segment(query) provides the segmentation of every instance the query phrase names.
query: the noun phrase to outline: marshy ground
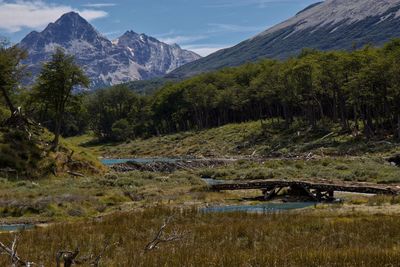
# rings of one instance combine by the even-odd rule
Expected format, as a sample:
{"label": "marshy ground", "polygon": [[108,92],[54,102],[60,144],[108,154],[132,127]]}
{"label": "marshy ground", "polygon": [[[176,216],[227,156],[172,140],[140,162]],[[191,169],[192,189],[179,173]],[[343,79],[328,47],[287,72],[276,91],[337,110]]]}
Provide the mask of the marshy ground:
{"label": "marshy ground", "polygon": [[[354,211],[350,214],[339,214],[335,211],[308,211],[279,214],[250,214],[244,213],[204,214],[192,209],[171,209],[164,206],[127,213],[118,213],[99,219],[87,219],[74,223],[65,223],[22,233],[18,249],[19,255],[32,261],[42,263],[46,266],[54,266],[54,255],[61,249],[73,249],[79,246],[82,255],[95,254],[102,250],[105,242],[119,243],[105,254],[102,260],[102,266],[397,266],[400,259],[399,248],[400,234],[398,230],[399,215],[372,214]],[[179,241],[160,244],[159,248],[145,253],[144,247],[153,238],[165,218],[173,214],[173,218],[165,231],[167,235],[174,231],[183,234]],[[13,236],[3,233],[1,240],[11,242]],[[0,262],[1,266],[7,266],[9,260],[2,256]]]}
{"label": "marshy ground", "polygon": [[[259,190],[230,192],[210,192],[202,178],[225,180],[300,179],[308,180],[319,179],[386,184],[396,184],[400,182],[400,168],[386,160],[400,151],[398,144],[389,138],[377,140],[366,140],[347,134],[342,134],[335,127],[312,133],[303,128],[283,130],[279,127],[273,127],[266,133],[259,122],[253,122],[226,126],[201,132],[191,132],[118,144],[94,144],[89,135],[66,140],[76,146],[83,146],[97,156],[120,158],[163,157],[232,158],[237,160],[227,165],[162,172],[136,171],[121,173],[110,171],[103,174],[74,177],[67,175],[34,180],[0,179],[0,223],[51,223],[49,227],[23,232],[19,247],[19,255],[46,266],[54,266],[54,254],[61,249],[74,250],[79,244],[82,255],[95,254],[101,249],[106,240],[120,244],[106,253],[102,261],[102,266],[396,266],[400,259],[400,239],[398,224],[400,217],[400,197],[363,195],[343,193],[336,195],[345,202],[333,204],[319,204],[306,209],[279,214],[215,213],[203,213],[198,210],[205,206],[219,205],[258,204],[253,198],[261,195]],[[145,253],[144,248],[165,219],[172,214],[173,220],[167,231],[177,230],[186,234],[182,240],[161,245],[157,250]],[[12,239],[13,233],[1,233],[0,240],[7,243]],[[1,256],[0,266],[6,266],[8,258]]]}

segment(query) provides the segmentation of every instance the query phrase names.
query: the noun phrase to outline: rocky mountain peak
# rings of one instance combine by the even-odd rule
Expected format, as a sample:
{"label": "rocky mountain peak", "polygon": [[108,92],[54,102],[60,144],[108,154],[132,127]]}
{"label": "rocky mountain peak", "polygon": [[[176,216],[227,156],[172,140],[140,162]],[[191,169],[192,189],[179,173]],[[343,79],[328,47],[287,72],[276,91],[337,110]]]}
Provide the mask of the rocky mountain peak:
{"label": "rocky mountain peak", "polygon": [[128,30],[130,31],[126,31],[120,38],[132,38],[140,35],[132,30]]}
{"label": "rocky mountain peak", "polygon": [[165,75],[176,68],[199,58],[197,54],[163,43],[156,39],[145,34],[139,34],[133,31],[127,31],[118,39],[112,42],[102,35],[88,22],[76,12],[70,12],[62,16],[55,22],[50,24],[41,32],[32,32],[25,37],[19,45],[28,51],[29,56],[25,63],[28,65],[29,70],[33,75],[32,82],[40,70],[41,63],[49,60],[57,47],[61,47],[69,54],[74,55],[77,63],[81,65],[91,80],[91,88],[97,88],[137,80],[153,78]]}
{"label": "rocky mountain peak", "polygon": [[105,39],[94,27],[76,12],[71,12],[66,14],[65,14],[54,23],[49,24],[49,25],[44,31],[45,35],[47,33],[51,37],[55,37],[54,41],[63,43],[74,39],[83,40],[87,41],[91,43],[98,41],[98,39]]}

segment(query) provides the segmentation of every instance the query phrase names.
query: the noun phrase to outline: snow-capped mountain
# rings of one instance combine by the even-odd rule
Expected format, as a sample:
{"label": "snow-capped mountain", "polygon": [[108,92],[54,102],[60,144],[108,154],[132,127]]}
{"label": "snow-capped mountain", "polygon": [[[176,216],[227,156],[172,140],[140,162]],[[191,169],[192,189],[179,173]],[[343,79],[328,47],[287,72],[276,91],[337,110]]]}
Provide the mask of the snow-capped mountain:
{"label": "snow-capped mountain", "polygon": [[28,65],[28,71],[32,73],[32,78],[27,82],[32,82],[39,72],[41,67],[42,63],[49,60],[57,47],[61,47],[69,54],[74,55],[76,61],[85,71],[88,76],[91,80],[91,88],[96,88],[123,83],[131,81],[147,79],[162,76],[170,72],[176,68],[200,58],[201,57],[193,52],[181,49],[178,45],[168,45],[144,34],[139,34],[129,31],[115,41],[111,41],[96,31],[96,29],[77,13],[71,12],[64,15],[54,23],[49,24],[42,32],[32,32],[25,37],[19,45],[28,51],[29,57],[24,63]]}
{"label": "snow-capped mountain", "polygon": [[235,66],[251,61],[255,61],[261,58],[272,58],[283,59],[297,54],[304,48],[314,48],[324,50],[348,50],[361,47],[367,44],[380,45],[392,38],[400,37],[400,0],[327,0],[323,2],[315,3],[301,11],[291,18],[231,48],[225,49],[179,68],[171,73],[170,77],[183,77],[228,66]]}

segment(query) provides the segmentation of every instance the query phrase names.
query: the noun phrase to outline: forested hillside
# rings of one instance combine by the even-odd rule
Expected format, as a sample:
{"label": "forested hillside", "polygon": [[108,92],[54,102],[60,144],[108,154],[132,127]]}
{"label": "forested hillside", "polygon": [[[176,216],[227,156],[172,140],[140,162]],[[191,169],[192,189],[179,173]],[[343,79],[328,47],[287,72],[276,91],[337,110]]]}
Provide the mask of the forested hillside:
{"label": "forested hillside", "polygon": [[[299,120],[314,129],[318,123],[339,123],[344,131],[361,134],[368,138],[375,135],[400,137],[400,72],[398,67],[400,62],[400,40],[393,40],[381,48],[367,47],[351,52],[337,51],[325,52],[307,49],[298,56],[284,61],[268,60],[200,75],[184,81],[167,83],[150,95],[137,94],[127,85],[120,85],[88,94],[73,94],[65,107],[63,122],[60,130],[63,136],[72,136],[91,131],[102,141],[118,141],[140,137],[147,137],[184,131],[206,129],[232,123],[266,119],[274,121],[283,121],[287,127]],[[32,90],[14,90],[12,98],[16,106],[21,106],[31,118],[45,126],[52,131],[56,129],[57,115],[50,100],[40,101],[39,86]],[[3,118],[7,114],[6,110],[1,112]]]}
{"label": "forested hillside", "polygon": [[366,47],[353,52],[304,50],[299,57],[289,59],[285,61],[267,60],[234,68],[227,68],[220,71],[201,75],[181,82],[167,84],[151,96],[142,96],[134,93],[125,86],[119,86],[99,91],[84,98],[83,115],[77,114],[76,118],[88,118],[87,129],[92,129],[100,139],[117,140],[138,137],[144,137],[190,130],[197,130],[219,126],[229,123],[241,122],[262,119],[270,119],[278,121],[284,121],[287,127],[299,120],[304,121],[312,128],[319,123],[339,122],[344,131],[364,134],[367,138],[376,135],[389,135],[400,136],[400,71],[398,67],[400,62],[400,40],[393,40],[381,48]]}

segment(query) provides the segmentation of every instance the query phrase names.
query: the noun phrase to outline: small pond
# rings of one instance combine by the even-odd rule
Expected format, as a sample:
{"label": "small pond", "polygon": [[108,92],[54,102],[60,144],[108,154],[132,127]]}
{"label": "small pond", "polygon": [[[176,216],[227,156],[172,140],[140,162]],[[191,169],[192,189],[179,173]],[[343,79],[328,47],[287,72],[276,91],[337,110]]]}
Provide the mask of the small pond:
{"label": "small pond", "polygon": [[9,225],[0,225],[0,232],[11,232],[25,230],[33,229],[35,226],[36,225],[28,224],[11,224]]}
{"label": "small pond", "polygon": [[137,158],[121,159],[109,158],[100,159],[102,160],[100,161],[105,165],[109,166],[117,164],[121,164],[129,162],[144,163],[144,164],[147,163],[160,162],[173,163],[179,161],[179,159],[175,158]]}
{"label": "small pond", "polygon": [[226,180],[218,180],[210,178],[202,178],[202,179],[206,184],[210,186],[214,185],[223,184],[227,182]]}
{"label": "small pond", "polygon": [[202,212],[209,213],[237,212],[265,213],[272,213],[291,210],[301,209],[314,206],[317,203],[313,202],[291,202],[289,203],[268,203],[256,205],[247,205],[225,206],[214,206],[201,209]]}

